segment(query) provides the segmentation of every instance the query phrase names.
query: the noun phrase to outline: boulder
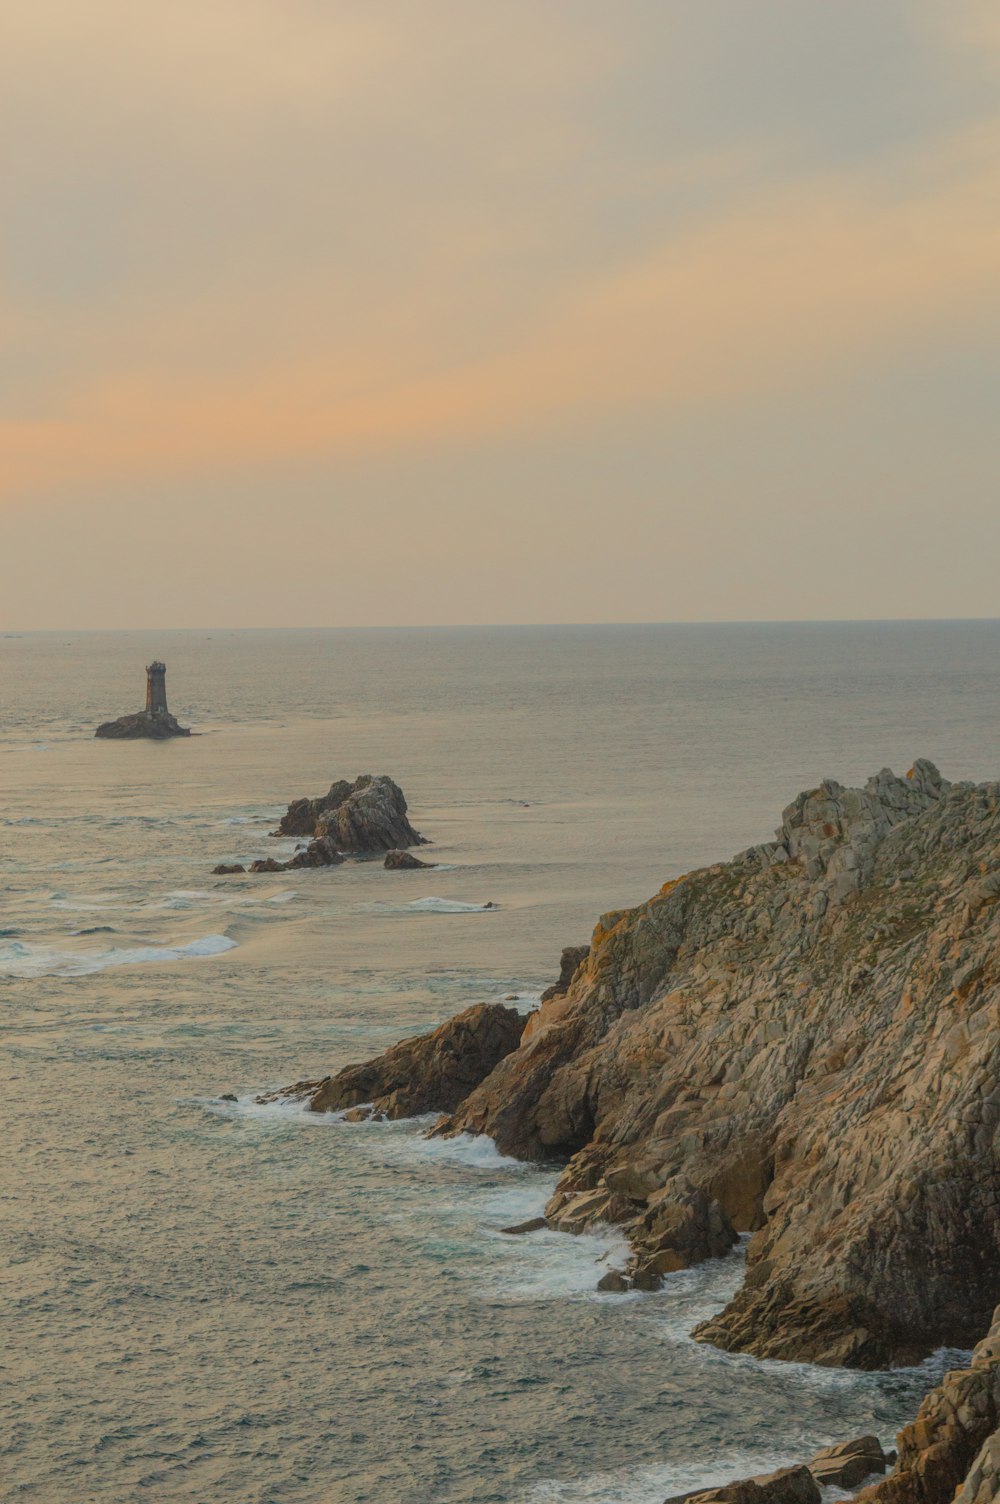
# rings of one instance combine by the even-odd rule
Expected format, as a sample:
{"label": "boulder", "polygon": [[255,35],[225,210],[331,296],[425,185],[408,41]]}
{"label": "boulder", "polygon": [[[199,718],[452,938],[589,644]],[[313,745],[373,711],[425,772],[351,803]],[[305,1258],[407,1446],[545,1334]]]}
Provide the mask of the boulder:
{"label": "boulder", "polygon": [[674,1496],[666,1500],[664,1504],[820,1504],[821,1495],[809,1469],[803,1465],[780,1469],[772,1473],[742,1480],[711,1489]]}
{"label": "boulder", "polygon": [[410,852],[398,849],[391,849],[386,855],[383,866],[388,870],[403,870],[430,869],[435,865],[424,862],[414,856]]}
{"label": "boulder", "polygon": [[852,1489],[874,1474],[886,1472],[887,1460],[878,1438],[872,1435],[867,1435],[857,1439],[822,1449],[812,1459],[807,1465],[815,1480],[822,1487],[833,1486],[844,1489]]}
{"label": "boulder", "polygon": [[476,1004],[429,1033],[405,1041],[364,1064],[348,1066],[322,1081],[306,1081],[256,1099],[261,1102],[304,1097],[311,1112],[332,1112],[362,1106],[391,1120],[451,1110],[494,1069],[499,1060],[517,1046],[524,1020],[519,1013],[500,1004]]}
{"label": "boulder", "polygon": [[609,1293],[624,1293],[632,1289],[632,1282],[624,1272],[616,1269],[610,1269],[598,1280],[597,1289],[602,1292]]}
{"label": "boulder", "polygon": [[232,875],[245,873],[247,869],[241,864],[220,864],[212,869],[213,875]]}

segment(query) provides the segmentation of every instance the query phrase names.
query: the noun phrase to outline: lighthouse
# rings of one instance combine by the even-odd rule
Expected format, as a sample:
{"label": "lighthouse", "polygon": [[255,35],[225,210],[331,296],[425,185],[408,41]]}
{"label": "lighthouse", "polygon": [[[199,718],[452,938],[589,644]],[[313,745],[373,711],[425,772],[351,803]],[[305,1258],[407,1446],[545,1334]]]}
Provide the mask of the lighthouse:
{"label": "lighthouse", "polygon": [[146,710],[149,715],[167,715],[168,711],[165,683],[166,665],[158,659],[146,667],[147,681]]}
{"label": "lighthouse", "polygon": [[146,667],[147,681],[145,710],[101,724],[94,734],[103,739],[136,739],[145,738],[160,741],[173,737],[191,735],[189,729],[180,726],[168,709],[165,682],[166,666],[162,661],[156,660]]}

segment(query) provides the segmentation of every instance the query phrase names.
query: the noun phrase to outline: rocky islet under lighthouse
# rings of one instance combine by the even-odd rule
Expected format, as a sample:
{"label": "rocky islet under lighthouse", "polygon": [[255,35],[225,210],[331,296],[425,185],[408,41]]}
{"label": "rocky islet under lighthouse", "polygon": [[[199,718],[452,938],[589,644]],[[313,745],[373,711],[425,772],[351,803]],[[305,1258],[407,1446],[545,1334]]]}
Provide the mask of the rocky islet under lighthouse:
{"label": "rocky islet under lighthouse", "polygon": [[104,723],[97,728],[95,735],[100,738],[111,739],[150,739],[161,740],[178,736],[190,736],[190,730],[181,726],[168,709],[165,683],[166,665],[161,661],[155,660],[146,669],[147,677],[146,706],[144,710]]}

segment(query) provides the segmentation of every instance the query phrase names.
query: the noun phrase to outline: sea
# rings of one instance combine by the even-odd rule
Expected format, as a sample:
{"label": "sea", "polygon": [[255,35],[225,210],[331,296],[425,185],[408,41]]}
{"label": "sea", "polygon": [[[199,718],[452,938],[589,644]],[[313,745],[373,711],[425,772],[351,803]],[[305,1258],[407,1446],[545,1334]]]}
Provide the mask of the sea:
{"label": "sea", "polygon": [[[917,1369],[861,1374],[728,1355],[690,1340],[693,1324],[722,1306],[741,1280],[741,1253],[670,1277],[660,1293],[598,1294],[598,1277],[624,1256],[619,1234],[505,1236],[503,1227],[540,1213],[560,1169],[502,1158],[487,1139],[427,1141],[427,1121],[355,1124],[253,1101],[258,1093],[364,1059],[476,1002],[515,998],[526,1012],[556,975],[561,947],[586,941],[600,913],[640,902],[675,875],[768,838],[794,794],[830,775],[850,784],[927,755],[953,780],[1000,776],[1000,622],[17,634],[0,635],[0,1024],[2,1028],[0,1172],[0,1498],[25,1504],[474,1504],[659,1504],[666,1496],[803,1460],[820,1446],[872,1431],[888,1443],[956,1353],[936,1353]],[[434,871],[386,872],[379,861],[245,877],[213,877],[215,864],[291,853],[295,844],[269,835],[288,801],[362,773],[388,773],[403,787]],[[164,744],[94,740],[97,723],[143,706],[146,662],[164,659],[171,710],[196,734]]]}

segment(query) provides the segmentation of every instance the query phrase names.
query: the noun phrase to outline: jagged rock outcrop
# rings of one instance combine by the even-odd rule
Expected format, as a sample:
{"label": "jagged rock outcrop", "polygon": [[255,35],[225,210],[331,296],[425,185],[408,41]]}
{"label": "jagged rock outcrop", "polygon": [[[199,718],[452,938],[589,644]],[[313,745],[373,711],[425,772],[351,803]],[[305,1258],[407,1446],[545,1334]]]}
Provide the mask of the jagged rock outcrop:
{"label": "jagged rock outcrop", "polygon": [[453,1110],[518,1044],[525,1019],[514,1009],[498,1004],[477,1004],[454,1017],[430,1033],[401,1042],[382,1055],[360,1065],[352,1065],[321,1081],[305,1081],[256,1099],[260,1102],[305,1096],[310,1111],[325,1112],[364,1107],[381,1116],[395,1119]]}
{"label": "jagged rock outcrop", "polygon": [[327,794],[314,799],[300,798],[291,802],[273,835],[285,837],[311,837],[315,835],[318,822],[322,815],[338,807],[354,792],[354,785],[345,780],[338,780],[332,784]]}
{"label": "jagged rock outcrop", "polygon": [[[327,795],[315,800],[303,799],[292,802],[273,836],[311,835],[309,843],[286,861],[269,858],[257,859],[248,867],[251,874],[333,866],[343,862],[344,854],[371,855],[402,850],[406,847],[427,842],[411,826],[407,817],[407,803],[400,787],[386,775],[362,775],[352,784],[343,781],[333,784]],[[430,865],[413,860],[416,866]]]}
{"label": "jagged rock outcrop", "polygon": [[589,954],[589,945],[564,947],[560,960],[560,972],[557,981],[542,992],[540,1002],[545,1003],[566,994],[577,972]]}
{"label": "jagged rock outcrop", "polygon": [[399,786],[386,775],[361,775],[352,785],[343,780],[334,783],[327,794],[316,800],[300,799],[290,805],[274,834],[278,836],[310,836],[340,853],[379,853],[426,843],[408,822],[406,801]]}
{"label": "jagged rock outcrop", "polygon": [[152,713],[147,711],[139,711],[99,725],[94,734],[99,739],[145,739],[164,740],[174,737],[186,737],[191,735],[190,729],[181,726],[171,712]]}
{"label": "jagged rock outcrop", "polygon": [[647,904],[600,919],[585,963],[566,992],[542,1006],[522,1042],[437,1130],[489,1133],[504,1152],[532,1158],[572,1155],[547,1214],[554,1221],[595,1192],[584,1222],[622,1213],[639,1272],[667,1253],[681,1212],[674,1191],[679,1175],[739,1229],[752,1232],[745,1283],[725,1311],[698,1330],[700,1339],[760,1356],[869,1367],[916,1361],[940,1344],[972,1345],[1000,1296],[1000,823],[1000,785],[950,785],[924,760],[902,779],[885,770],[856,791],[829,780],[788,806],[774,842],[669,883]]}
{"label": "jagged rock outcrop", "polygon": [[855,1495],[859,1504],[951,1504],[991,1504],[1000,1494],[1000,1313],[998,1307],[987,1335],[974,1348],[970,1368],[950,1372],[925,1398],[914,1421],[900,1432],[898,1461],[891,1475]]}

